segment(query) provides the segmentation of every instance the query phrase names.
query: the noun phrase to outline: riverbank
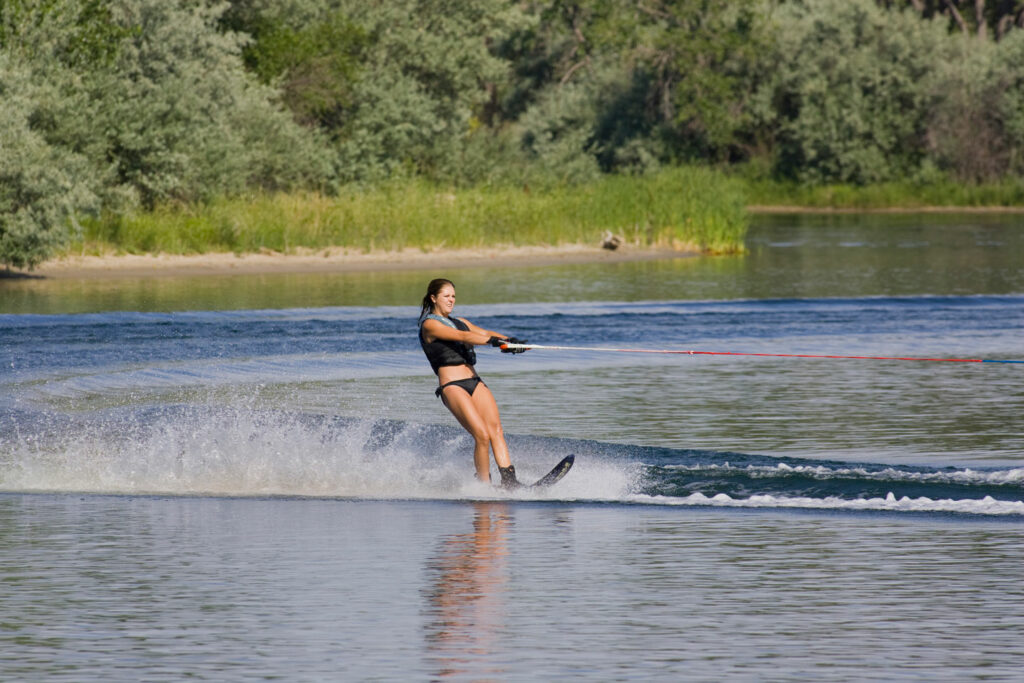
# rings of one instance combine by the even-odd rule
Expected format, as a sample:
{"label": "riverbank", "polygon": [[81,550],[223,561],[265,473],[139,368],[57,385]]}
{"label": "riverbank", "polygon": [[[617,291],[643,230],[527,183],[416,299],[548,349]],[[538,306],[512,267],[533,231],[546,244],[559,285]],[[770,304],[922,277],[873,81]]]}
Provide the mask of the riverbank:
{"label": "riverbank", "polygon": [[215,198],[199,205],[160,205],[148,211],[134,211],[81,218],[81,232],[69,243],[67,254],[123,253],[152,254],[256,253],[269,250],[293,255],[301,248],[317,251],[343,247],[355,253],[480,249],[498,245],[520,246],[588,244],[598,246],[606,233],[618,234],[624,242],[649,247],[729,253],[741,250],[747,223],[739,184],[708,168],[677,168],[642,177],[604,176],[589,184],[542,187],[483,186],[458,189],[438,186],[419,179],[395,180],[370,187],[342,187],[337,194],[292,193]]}
{"label": "riverbank", "polygon": [[[287,254],[265,248],[251,253],[216,252],[199,254],[150,253],[146,254],[66,254],[46,261],[31,271],[0,269],[0,279],[116,279],[241,274],[382,272],[484,267],[565,265],[587,263],[617,263],[698,256],[700,251],[661,247],[644,247],[626,243],[613,251],[593,244],[566,244],[554,246],[504,246],[488,248],[453,248],[386,250],[369,251],[337,247],[314,249],[300,247],[291,249]],[[965,207],[933,206],[912,208],[896,207],[862,208],[836,207],[830,208],[783,205],[751,205],[746,208],[750,214],[776,215],[783,214],[1024,214],[1024,206],[987,206]]]}
{"label": "riverbank", "polygon": [[928,182],[892,181],[865,185],[837,184],[820,185],[758,178],[739,178],[746,204],[749,211],[850,213],[857,212],[903,213],[966,212],[1024,212],[1024,180],[1012,178],[983,183],[970,183],[941,178]]}
{"label": "riverbank", "polygon": [[16,271],[0,272],[0,277],[62,279],[102,279],[248,274],[351,272],[376,272],[422,270],[440,271],[455,268],[564,265],[582,263],[617,263],[694,256],[697,252],[658,248],[642,248],[625,245],[615,250],[579,244],[554,246],[512,246],[476,249],[442,249],[427,251],[419,249],[367,252],[337,248],[315,250],[299,249],[287,254],[266,249],[250,254],[214,253],[190,255],[158,254],[142,255],[122,254],[67,256],[47,261],[31,272]]}
{"label": "riverbank", "polygon": [[958,206],[884,207],[863,208],[849,207],[825,207],[790,205],[749,205],[746,210],[752,214],[966,214],[1024,214],[1024,205],[1010,206]]}

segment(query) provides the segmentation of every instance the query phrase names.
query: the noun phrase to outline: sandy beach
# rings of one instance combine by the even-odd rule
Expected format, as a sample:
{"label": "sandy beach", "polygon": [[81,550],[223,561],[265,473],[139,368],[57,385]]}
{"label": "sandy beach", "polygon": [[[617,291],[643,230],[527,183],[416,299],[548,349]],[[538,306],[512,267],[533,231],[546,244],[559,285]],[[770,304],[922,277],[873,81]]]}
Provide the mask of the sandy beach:
{"label": "sandy beach", "polygon": [[12,270],[6,277],[61,279],[94,279],[246,274],[346,272],[478,267],[532,266],[603,262],[611,263],[693,256],[695,253],[664,249],[631,248],[627,245],[613,251],[589,245],[562,245],[557,247],[541,246],[427,251],[412,249],[395,252],[363,252],[338,248],[315,250],[296,249],[294,253],[284,254],[268,250],[251,254],[213,253],[194,255],[136,255],[68,256],[47,261],[32,271]]}

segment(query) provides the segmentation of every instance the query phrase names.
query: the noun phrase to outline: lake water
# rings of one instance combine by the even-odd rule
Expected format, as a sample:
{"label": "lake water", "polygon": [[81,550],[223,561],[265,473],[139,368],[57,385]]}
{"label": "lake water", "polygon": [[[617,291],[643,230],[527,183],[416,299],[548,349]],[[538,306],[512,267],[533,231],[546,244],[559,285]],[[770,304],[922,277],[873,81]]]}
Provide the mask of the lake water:
{"label": "lake water", "polygon": [[[1024,218],[1017,216],[760,216],[751,230],[746,256],[606,264],[345,275],[292,275],[73,281],[0,280],[0,680],[551,680],[1020,680],[1024,665],[1024,282]],[[482,347],[478,369],[497,396],[520,477],[536,478],[568,451],[578,454],[575,469],[553,489],[508,495],[472,481],[471,443],[432,394],[435,382],[415,340],[416,305],[428,279],[442,274],[457,283],[457,315],[542,345],[713,352],[707,355],[541,350],[510,356]],[[810,358],[795,355],[936,358],[994,362]]]}

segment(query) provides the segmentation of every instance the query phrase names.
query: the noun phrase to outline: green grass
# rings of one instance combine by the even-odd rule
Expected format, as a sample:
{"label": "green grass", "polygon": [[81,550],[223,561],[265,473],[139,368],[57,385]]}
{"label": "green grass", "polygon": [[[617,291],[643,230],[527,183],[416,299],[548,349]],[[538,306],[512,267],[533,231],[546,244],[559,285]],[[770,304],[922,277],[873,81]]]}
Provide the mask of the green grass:
{"label": "green grass", "polygon": [[960,183],[947,180],[919,183],[907,181],[860,186],[840,184],[826,185],[811,185],[758,179],[744,181],[744,193],[749,206],[780,206],[805,208],[868,210],[888,209],[963,208],[1024,207],[1024,179],[1007,179],[997,182],[981,184]]}
{"label": "green grass", "polygon": [[153,210],[82,219],[83,235],[67,248],[70,253],[148,253],[197,254],[215,252],[249,253],[267,249],[288,254],[303,249],[342,248],[366,252],[414,248],[424,250],[514,246],[598,244],[605,232],[617,233],[630,245],[719,253],[741,253],[748,222],[746,206],[793,207],[810,210],[857,210],[999,207],[1024,207],[1024,178],[974,185],[939,179],[929,183],[896,182],[864,186],[842,185],[807,185],[726,174],[708,168],[680,167],[644,176],[606,176],[588,185],[558,185],[542,189],[484,186],[456,190],[417,179],[395,181],[369,188],[346,187],[337,195],[285,194],[222,198],[200,205],[166,205]]}
{"label": "green grass", "polygon": [[339,195],[287,194],[226,198],[195,206],[163,206],[151,211],[82,219],[83,237],[68,250],[89,253],[109,252],[191,254],[214,252],[245,253],[268,249],[289,254],[297,249],[349,248],[363,251],[541,245],[598,244],[605,230],[621,236],[630,244],[726,253],[742,251],[747,219],[740,183],[712,169],[676,168],[643,177],[607,176],[591,184],[531,191],[520,187],[482,187],[454,190],[418,180],[397,181],[371,188],[344,188]]}

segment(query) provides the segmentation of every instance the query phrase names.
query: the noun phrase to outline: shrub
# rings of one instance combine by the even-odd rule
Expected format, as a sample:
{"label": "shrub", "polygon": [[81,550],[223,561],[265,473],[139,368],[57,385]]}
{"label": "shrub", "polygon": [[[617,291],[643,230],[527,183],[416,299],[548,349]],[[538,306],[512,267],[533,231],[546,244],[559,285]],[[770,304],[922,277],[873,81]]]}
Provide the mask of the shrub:
{"label": "shrub", "polygon": [[41,92],[46,86],[34,82],[27,70],[17,67],[7,55],[0,54],[0,265],[32,269],[66,241],[68,222],[76,215],[96,208],[97,199],[89,183],[89,164],[82,156],[50,144],[32,128],[31,121],[37,111],[34,100],[43,99],[53,94]]}
{"label": "shrub", "polygon": [[906,12],[881,9],[873,0],[819,0],[783,4],[777,11],[778,40],[765,72],[769,75],[757,94],[759,125],[766,127],[774,144],[775,170],[779,175],[803,181],[868,183],[882,181],[911,173],[923,161],[926,108],[932,65],[947,58],[949,42],[944,25]]}

